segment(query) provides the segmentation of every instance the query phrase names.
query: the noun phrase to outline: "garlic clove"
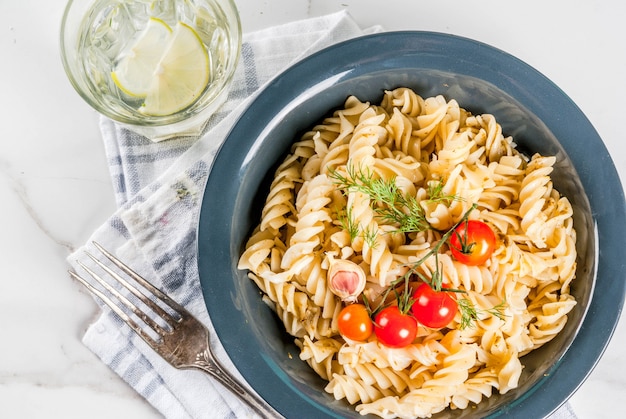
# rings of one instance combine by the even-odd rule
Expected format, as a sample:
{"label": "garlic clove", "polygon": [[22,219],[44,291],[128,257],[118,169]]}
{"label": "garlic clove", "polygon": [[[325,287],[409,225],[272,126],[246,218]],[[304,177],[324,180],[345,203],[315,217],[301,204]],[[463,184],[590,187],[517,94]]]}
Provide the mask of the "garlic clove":
{"label": "garlic clove", "polygon": [[361,267],[352,261],[340,259],[331,259],[329,268],[327,274],[327,281],[329,289],[343,301],[348,303],[355,302],[363,291],[366,284],[366,277],[365,273]]}

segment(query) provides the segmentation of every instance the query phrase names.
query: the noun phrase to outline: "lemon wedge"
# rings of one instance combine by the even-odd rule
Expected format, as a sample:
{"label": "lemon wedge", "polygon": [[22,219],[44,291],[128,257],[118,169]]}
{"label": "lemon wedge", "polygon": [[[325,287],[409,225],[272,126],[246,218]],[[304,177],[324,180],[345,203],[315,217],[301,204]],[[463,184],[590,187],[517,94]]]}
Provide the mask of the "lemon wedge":
{"label": "lemon wedge", "polygon": [[111,74],[113,80],[117,87],[129,96],[142,98],[147,95],[151,82],[151,77],[163,55],[166,47],[172,35],[172,30],[169,25],[160,19],[151,16],[143,31],[139,33],[134,42],[130,43],[130,47],[121,54],[118,60],[114,70]]}
{"label": "lemon wedge", "polygon": [[199,36],[192,27],[179,21],[174,29],[170,39],[151,77],[144,102],[139,111],[147,115],[160,116],[170,115],[187,107],[197,100],[208,84],[210,75],[209,66],[209,56]]}

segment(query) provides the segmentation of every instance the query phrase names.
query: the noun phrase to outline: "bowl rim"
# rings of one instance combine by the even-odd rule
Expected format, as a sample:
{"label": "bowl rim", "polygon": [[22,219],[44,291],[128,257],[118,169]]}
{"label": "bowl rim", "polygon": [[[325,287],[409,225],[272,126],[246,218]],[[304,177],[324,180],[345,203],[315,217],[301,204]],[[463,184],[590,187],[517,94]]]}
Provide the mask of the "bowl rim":
{"label": "bowl rim", "polygon": [[[563,404],[573,394],[589,375],[606,349],[621,314],[626,293],[626,281],[622,281],[620,290],[612,277],[624,278],[626,270],[626,251],[610,244],[619,242],[626,234],[626,202],[620,180],[607,149],[592,125],[575,103],[556,85],[532,67],[508,53],[478,41],[450,34],[424,31],[393,31],[361,36],[328,47],[296,63],[270,81],[243,112],[220,147],[208,176],[199,217],[197,234],[198,270],[207,309],[227,353],[242,375],[264,397],[285,415],[287,407],[276,397],[269,397],[275,388],[259,388],[254,376],[260,371],[277,375],[271,383],[282,390],[287,390],[280,372],[267,365],[260,365],[253,370],[246,365],[247,354],[231,347],[234,341],[242,339],[231,323],[224,323],[223,307],[217,307],[221,302],[235,298],[227,291],[211,286],[211,278],[216,274],[215,259],[232,267],[234,252],[240,252],[229,240],[215,238],[229,238],[233,227],[232,210],[240,182],[249,165],[249,150],[255,151],[255,141],[266,132],[265,124],[277,117],[267,107],[272,103],[282,113],[281,106],[294,106],[294,101],[305,100],[313,93],[311,85],[337,82],[343,78],[355,77],[359,70],[355,64],[358,55],[360,66],[369,66],[366,70],[384,70],[387,63],[379,57],[382,50],[423,52],[428,59],[436,60],[439,54],[450,53],[450,47],[463,58],[473,56],[491,59],[488,63],[506,63],[506,75],[491,69],[490,77],[499,76],[498,80],[486,79],[506,92],[528,94],[523,87],[531,80],[534,91],[542,94],[537,100],[550,102],[567,111],[566,118],[576,118],[577,137],[587,138],[586,144],[569,144],[576,152],[570,154],[589,199],[596,229],[596,281],[593,297],[601,295],[603,299],[591,298],[588,311],[569,350],[558,360],[553,368],[522,397],[509,406],[506,413],[534,417],[546,417]],[[551,129],[566,132],[555,136],[568,139],[569,128],[562,116],[541,115],[540,119]],[[325,406],[305,405],[297,414],[332,414]],[[466,74],[472,76],[477,71],[484,71],[486,64],[477,67],[466,61]],[[594,148],[597,158],[593,162],[584,151],[589,148]],[[377,60],[367,60],[357,51],[374,55]],[[312,79],[297,80],[303,70]],[[536,391],[540,388],[550,388],[550,392]],[[234,180],[229,184],[224,180],[230,176]],[[389,58],[391,52],[386,52],[383,58]],[[493,418],[504,412],[494,412]]]}

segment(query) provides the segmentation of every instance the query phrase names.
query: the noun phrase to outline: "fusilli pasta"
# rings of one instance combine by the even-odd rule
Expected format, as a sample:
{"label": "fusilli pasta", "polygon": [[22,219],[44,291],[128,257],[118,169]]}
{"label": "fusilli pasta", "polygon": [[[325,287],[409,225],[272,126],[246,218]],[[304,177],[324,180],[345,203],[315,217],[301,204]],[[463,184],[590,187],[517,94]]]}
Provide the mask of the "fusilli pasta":
{"label": "fusilli pasta", "polygon": [[[550,176],[556,160],[554,156],[525,156],[518,152],[512,138],[505,136],[495,118],[490,114],[474,115],[442,96],[423,98],[408,87],[386,91],[379,106],[349,96],[343,107],[304,134],[275,172],[259,222],[239,260],[239,268],[247,270],[302,351],[299,357],[328,383],[325,391],[356,406],[357,412],[385,417],[428,417],[445,409],[462,409],[491,396],[494,391],[505,393],[517,386],[523,367],[520,357],[550,341],[564,326],[576,302],[568,290],[576,270],[576,239],[570,202],[555,190]],[[448,326],[437,330],[421,326],[413,344],[400,348],[387,348],[373,335],[365,342],[350,341],[339,334],[336,320],[344,303],[328,288],[326,274],[333,259],[350,260],[363,268],[367,277],[366,293],[374,297],[407,271],[407,266],[422,258],[464,215],[487,222],[497,235],[497,248],[484,265],[469,266],[455,260],[445,246],[436,258],[428,257],[415,269],[427,278],[438,270],[443,284],[461,292],[478,314],[471,327],[463,327],[460,313]],[[371,197],[360,191],[341,191],[330,175],[335,172],[350,177],[350,167],[365,168],[373,177],[394,180],[403,193],[416,197],[431,228],[425,231],[404,233],[376,215]],[[440,184],[443,194],[456,198],[443,201],[427,200],[432,182]],[[500,306],[500,316],[492,311]]]}

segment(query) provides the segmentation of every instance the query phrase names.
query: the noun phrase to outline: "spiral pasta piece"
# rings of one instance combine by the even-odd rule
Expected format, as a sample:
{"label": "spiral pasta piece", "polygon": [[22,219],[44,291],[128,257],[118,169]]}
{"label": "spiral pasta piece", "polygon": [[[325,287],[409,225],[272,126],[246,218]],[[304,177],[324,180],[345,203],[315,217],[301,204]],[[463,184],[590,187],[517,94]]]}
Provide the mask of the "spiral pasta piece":
{"label": "spiral pasta piece", "polygon": [[385,92],[381,105],[389,113],[397,109],[401,113],[413,118],[419,116],[425,108],[425,100],[411,89],[402,87]]}

